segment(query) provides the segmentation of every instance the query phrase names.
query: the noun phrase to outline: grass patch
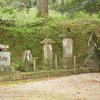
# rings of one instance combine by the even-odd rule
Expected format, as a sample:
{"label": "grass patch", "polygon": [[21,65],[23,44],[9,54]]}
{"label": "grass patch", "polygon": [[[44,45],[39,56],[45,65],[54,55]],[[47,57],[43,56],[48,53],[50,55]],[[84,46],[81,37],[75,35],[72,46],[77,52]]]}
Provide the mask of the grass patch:
{"label": "grass patch", "polygon": [[11,81],[0,82],[1,87],[2,86],[15,84],[27,83],[28,82],[41,81],[51,79],[58,78],[56,77],[46,77],[44,78],[33,79],[29,79],[25,80],[27,79],[23,80]]}

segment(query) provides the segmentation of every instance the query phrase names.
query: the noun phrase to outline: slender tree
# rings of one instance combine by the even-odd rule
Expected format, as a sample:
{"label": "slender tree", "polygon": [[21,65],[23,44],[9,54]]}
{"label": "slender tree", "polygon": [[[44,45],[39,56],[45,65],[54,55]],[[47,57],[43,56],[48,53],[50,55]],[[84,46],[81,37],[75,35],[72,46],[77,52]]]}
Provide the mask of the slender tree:
{"label": "slender tree", "polygon": [[37,0],[37,6],[38,12],[37,17],[42,16],[43,17],[48,15],[48,0]]}

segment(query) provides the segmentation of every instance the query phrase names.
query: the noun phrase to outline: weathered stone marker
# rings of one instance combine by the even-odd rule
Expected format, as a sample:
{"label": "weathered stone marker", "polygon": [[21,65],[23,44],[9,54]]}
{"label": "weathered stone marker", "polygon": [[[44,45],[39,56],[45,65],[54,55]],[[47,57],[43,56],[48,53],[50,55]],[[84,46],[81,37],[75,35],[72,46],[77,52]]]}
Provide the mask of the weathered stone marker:
{"label": "weathered stone marker", "polygon": [[1,45],[0,43],[0,66],[10,66],[10,52],[9,52],[5,50],[9,48],[9,45]]}
{"label": "weathered stone marker", "polygon": [[15,72],[14,68],[10,66],[10,52],[6,51],[9,47],[9,45],[4,45],[0,44],[0,73],[14,73]]}
{"label": "weathered stone marker", "polygon": [[22,57],[23,61],[22,62],[22,66],[24,71],[32,71],[33,67],[32,55],[30,50],[25,50]]}
{"label": "weathered stone marker", "polygon": [[44,64],[47,66],[52,66],[53,53],[52,44],[54,44],[56,42],[54,41],[47,36],[44,40],[39,43],[44,44],[43,54],[44,56]]}
{"label": "weathered stone marker", "polygon": [[100,51],[99,48],[100,48],[98,43],[97,42],[97,37],[95,33],[93,31],[89,39],[88,44],[89,49],[88,50],[88,55],[85,59],[83,66],[86,67],[99,67],[100,65],[100,53],[99,55]]}
{"label": "weathered stone marker", "polygon": [[10,66],[10,52],[0,52],[0,66]]}
{"label": "weathered stone marker", "polygon": [[[74,35],[70,30],[70,28],[67,28],[66,32],[62,33],[57,37],[59,37],[63,39],[62,44],[63,42],[63,58],[61,60],[63,61],[61,61],[63,64],[64,69],[65,68],[72,68],[73,67],[72,64],[73,60],[72,62],[73,57],[72,59],[73,53],[73,41]],[[71,67],[69,67],[69,66],[70,66]]]}
{"label": "weathered stone marker", "polygon": [[73,55],[73,39],[68,37],[64,37],[63,40],[63,55],[64,59],[66,57],[72,57]]}

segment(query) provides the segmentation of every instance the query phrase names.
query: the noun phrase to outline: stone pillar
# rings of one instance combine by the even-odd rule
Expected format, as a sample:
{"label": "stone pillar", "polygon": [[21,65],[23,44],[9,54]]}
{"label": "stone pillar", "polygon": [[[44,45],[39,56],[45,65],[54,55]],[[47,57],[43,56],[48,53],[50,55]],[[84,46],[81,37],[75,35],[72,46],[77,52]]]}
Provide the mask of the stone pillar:
{"label": "stone pillar", "polygon": [[44,48],[43,52],[44,56],[44,60],[47,60],[48,58],[48,60],[53,58],[53,57],[52,44],[44,44]]}
{"label": "stone pillar", "polygon": [[39,43],[44,44],[43,54],[44,58],[44,64],[47,66],[52,66],[53,53],[52,44],[56,43],[51,39],[47,38],[45,39]]}
{"label": "stone pillar", "polygon": [[70,57],[74,56],[73,55],[73,39],[71,38],[63,38],[63,58]]}
{"label": "stone pillar", "polygon": [[71,33],[70,28],[67,28],[66,32],[62,33],[57,37],[59,37],[63,39],[62,41],[63,45],[63,58],[61,58],[62,67],[65,68],[73,68],[74,67],[73,60],[73,41],[74,35],[75,34]]}

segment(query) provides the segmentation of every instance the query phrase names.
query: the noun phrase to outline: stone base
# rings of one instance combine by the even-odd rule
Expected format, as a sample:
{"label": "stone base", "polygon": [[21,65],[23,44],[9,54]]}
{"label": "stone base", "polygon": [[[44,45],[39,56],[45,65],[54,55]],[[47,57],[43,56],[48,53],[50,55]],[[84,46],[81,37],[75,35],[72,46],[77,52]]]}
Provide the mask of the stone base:
{"label": "stone base", "polygon": [[61,68],[64,69],[73,69],[74,67],[73,57],[69,57],[65,58],[61,58],[60,60]]}
{"label": "stone base", "polygon": [[42,60],[43,67],[44,66],[45,66],[49,67],[54,65],[54,63],[53,59],[48,59],[46,60]]}
{"label": "stone base", "polygon": [[100,61],[98,56],[96,55],[92,57],[87,57],[85,61],[84,62],[83,66],[86,67],[100,67]]}
{"label": "stone base", "polygon": [[31,60],[30,63],[27,59],[26,61],[22,62],[21,69],[19,70],[27,72],[33,71],[33,62]]}
{"label": "stone base", "polygon": [[0,66],[0,74],[4,74],[15,73],[15,71],[14,67],[8,66]]}

